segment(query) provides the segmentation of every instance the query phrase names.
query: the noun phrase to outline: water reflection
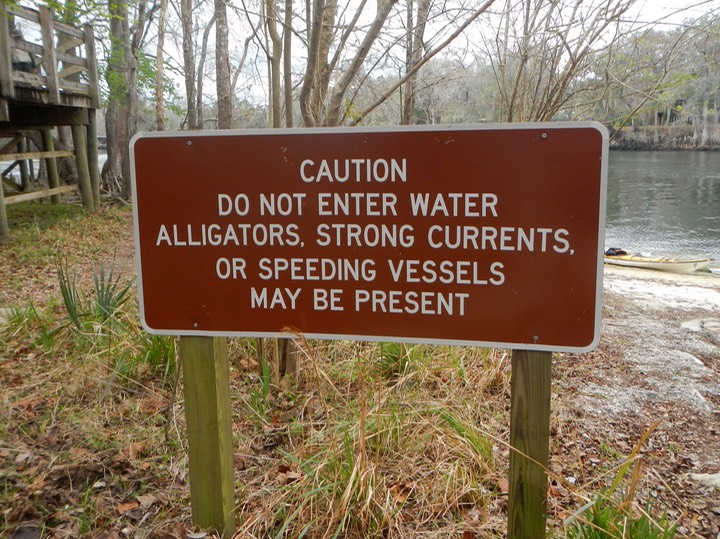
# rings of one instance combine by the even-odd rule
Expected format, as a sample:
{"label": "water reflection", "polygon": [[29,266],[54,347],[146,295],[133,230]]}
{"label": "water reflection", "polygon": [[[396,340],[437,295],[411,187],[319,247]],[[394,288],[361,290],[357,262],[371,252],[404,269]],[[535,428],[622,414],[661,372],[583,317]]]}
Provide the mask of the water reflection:
{"label": "water reflection", "polygon": [[720,260],[720,152],[611,152],[609,168],[606,245],[621,246],[629,251],[666,256],[697,257],[706,256]]}

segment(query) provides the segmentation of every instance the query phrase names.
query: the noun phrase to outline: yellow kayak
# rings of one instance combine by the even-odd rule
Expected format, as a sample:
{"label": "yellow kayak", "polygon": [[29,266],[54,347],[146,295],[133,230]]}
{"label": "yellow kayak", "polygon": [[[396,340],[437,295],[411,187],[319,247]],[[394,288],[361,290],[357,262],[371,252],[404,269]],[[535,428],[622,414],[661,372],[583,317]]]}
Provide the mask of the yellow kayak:
{"label": "yellow kayak", "polygon": [[711,259],[702,258],[698,259],[685,259],[663,258],[647,257],[636,255],[621,254],[617,255],[612,255],[604,254],[604,262],[608,264],[674,272],[692,272],[706,268],[714,261]]}

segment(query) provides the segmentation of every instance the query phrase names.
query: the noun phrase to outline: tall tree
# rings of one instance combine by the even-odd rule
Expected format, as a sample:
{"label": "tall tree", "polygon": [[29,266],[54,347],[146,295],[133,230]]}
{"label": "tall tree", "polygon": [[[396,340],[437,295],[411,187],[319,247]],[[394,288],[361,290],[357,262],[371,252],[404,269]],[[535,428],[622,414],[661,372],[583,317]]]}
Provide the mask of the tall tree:
{"label": "tall tree", "polygon": [[401,123],[406,126],[414,123],[414,115],[416,92],[416,84],[419,71],[413,68],[420,62],[423,50],[423,39],[430,6],[430,0],[418,0],[416,17],[413,11],[413,0],[407,0],[407,24],[405,72],[409,74],[403,86],[404,92],[401,116]]}
{"label": "tall tree", "polygon": [[277,4],[276,0],[264,0],[263,4],[265,15],[267,32],[270,38],[268,57],[270,65],[270,103],[271,123],[272,127],[281,127],[282,123],[281,64],[283,48],[283,40],[278,29],[278,19]]}
{"label": "tall tree", "polygon": [[[118,192],[121,198],[127,199],[131,197],[129,142],[131,137],[137,132],[138,112],[138,58],[142,51],[148,29],[159,4],[141,0],[134,4],[108,0],[108,12],[110,19],[110,52],[107,62],[106,79],[110,92],[106,114],[106,134],[108,138],[108,157],[102,172],[103,186],[112,192]],[[128,10],[133,9],[132,17]]]}
{"label": "tall tree", "polygon": [[503,121],[544,121],[553,118],[570,99],[569,90],[576,76],[585,66],[585,61],[593,52],[614,41],[611,30],[615,32],[615,39],[621,32],[620,23],[636,0],[608,0],[581,3],[576,0],[558,0],[551,2],[540,0],[522,0],[517,4],[512,0],[506,0],[503,12],[493,24],[494,32],[487,38],[488,58],[493,66],[498,90],[498,120]]}
{"label": "tall tree", "polygon": [[[184,73],[185,91],[187,107],[187,115],[186,120],[188,129],[193,130],[199,128],[197,114],[198,113],[196,91],[196,75],[194,51],[193,16],[193,9],[192,0],[180,0],[180,13],[182,33],[183,67]],[[200,80],[202,73],[197,79]]]}
{"label": "tall tree", "polygon": [[218,104],[218,129],[227,129],[232,128],[233,124],[232,109],[232,90],[229,53],[228,44],[228,27],[227,8],[224,0],[214,0],[216,27],[216,46],[215,53],[216,75],[216,88]]}
{"label": "tall tree", "polygon": [[165,117],[164,98],[163,89],[164,91],[164,54],[165,28],[168,0],[161,0],[158,21],[158,30],[155,67],[155,90],[156,112],[156,129],[159,131],[164,130]]}

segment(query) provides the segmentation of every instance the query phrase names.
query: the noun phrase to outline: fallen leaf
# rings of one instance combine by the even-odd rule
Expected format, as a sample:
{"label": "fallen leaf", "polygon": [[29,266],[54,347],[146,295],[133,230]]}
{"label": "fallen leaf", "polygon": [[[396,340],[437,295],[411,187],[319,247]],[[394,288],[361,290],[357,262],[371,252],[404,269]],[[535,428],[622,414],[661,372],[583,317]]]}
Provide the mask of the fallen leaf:
{"label": "fallen leaf", "polygon": [[148,494],[144,495],[140,495],[136,496],[136,500],[139,502],[140,506],[150,506],[157,501],[157,497],[151,494]]}
{"label": "fallen leaf", "polygon": [[504,478],[500,478],[499,480],[498,478],[498,487],[499,491],[503,494],[508,494],[510,489],[508,480]]}
{"label": "fallen leaf", "polygon": [[125,460],[134,460],[138,457],[145,453],[147,446],[146,442],[136,442],[131,444],[114,460],[118,461]]}
{"label": "fallen leaf", "polygon": [[299,472],[288,472],[286,475],[286,485],[297,481],[300,479],[301,475]]}
{"label": "fallen leaf", "polygon": [[393,500],[397,503],[402,503],[406,501],[412,491],[412,486],[405,483],[396,483],[389,487]]}
{"label": "fallen leaf", "polygon": [[119,505],[116,509],[119,515],[122,515],[129,511],[138,507],[140,505],[136,502],[130,502],[128,503]]}
{"label": "fallen leaf", "polygon": [[563,498],[569,496],[569,492],[563,487],[561,485],[551,484],[548,490],[551,497],[558,498]]}

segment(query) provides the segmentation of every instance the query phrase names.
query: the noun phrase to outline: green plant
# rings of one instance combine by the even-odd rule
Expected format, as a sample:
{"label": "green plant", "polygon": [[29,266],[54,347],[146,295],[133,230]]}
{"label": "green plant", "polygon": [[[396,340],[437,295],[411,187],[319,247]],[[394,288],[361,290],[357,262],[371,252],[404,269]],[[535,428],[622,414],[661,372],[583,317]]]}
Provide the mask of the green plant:
{"label": "green plant", "polygon": [[404,343],[392,342],[380,343],[380,353],[375,363],[376,374],[382,378],[387,380],[391,380],[402,376],[410,370],[415,357],[414,353],[415,348],[408,348]]}
{"label": "green plant", "polygon": [[263,422],[267,420],[269,415],[267,408],[270,391],[271,381],[271,368],[263,353],[261,357],[261,365],[260,388],[253,388],[250,392],[248,405],[257,417]]}
{"label": "green plant", "polygon": [[143,336],[142,351],[138,358],[142,362],[150,366],[154,372],[162,371],[163,380],[166,381],[175,371],[177,367],[174,338],[169,336],[145,334]]}
{"label": "green plant", "polygon": [[624,502],[619,504],[606,496],[599,496],[584,507],[584,516],[576,521],[573,527],[568,530],[567,537],[573,539],[672,539],[676,532],[676,526],[670,524],[666,515],[656,520],[651,517],[651,509],[649,505],[637,517]]}
{"label": "green plant", "polygon": [[[657,422],[645,432],[627,459],[620,465],[609,489],[597,495],[566,520],[565,525],[570,527],[566,536],[571,539],[672,539],[675,535],[677,526],[669,522],[666,514],[655,520],[651,515],[651,507],[649,502],[643,511],[635,505],[635,496],[642,474],[642,459],[638,456],[640,449],[657,425]],[[634,463],[627,490],[619,496],[621,483]]]}
{"label": "green plant", "polygon": [[58,263],[57,268],[59,283],[63,300],[68,316],[77,329],[82,331],[83,327],[81,319],[85,311],[82,298],[77,283],[77,271],[70,272],[69,265],[66,257],[63,264],[63,262]]}
{"label": "green plant", "polygon": [[11,307],[7,320],[6,326],[10,335],[16,336],[20,335],[24,335],[29,339],[33,341],[35,345],[39,345],[46,351],[51,349],[54,343],[55,337],[58,331],[50,329],[49,324],[33,303],[26,307]]}
{"label": "green plant", "polygon": [[[64,304],[69,318],[73,325],[80,331],[84,330],[84,320],[89,319],[96,321],[103,325],[113,318],[118,310],[129,298],[128,293],[132,284],[132,280],[121,287],[121,274],[116,274],[112,268],[108,272],[103,264],[93,268],[94,296],[94,306],[86,303],[77,281],[77,272],[70,269],[67,259],[57,264],[57,270],[60,288]],[[113,255],[113,266],[115,258]]]}
{"label": "green plant", "polygon": [[95,289],[95,313],[99,320],[103,323],[107,322],[126,301],[130,297],[127,295],[132,284],[132,280],[123,287],[120,286],[120,275],[115,275],[112,268],[108,273],[105,269],[104,265],[100,264],[99,268],[93,268],[93,273]]}

